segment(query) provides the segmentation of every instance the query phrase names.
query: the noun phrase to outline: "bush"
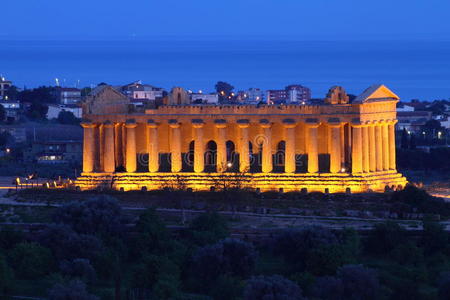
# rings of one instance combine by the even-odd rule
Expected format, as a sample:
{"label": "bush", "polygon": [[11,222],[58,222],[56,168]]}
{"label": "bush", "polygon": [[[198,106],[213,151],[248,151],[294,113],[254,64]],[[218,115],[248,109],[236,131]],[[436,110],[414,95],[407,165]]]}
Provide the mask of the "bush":
{"label": "bush", "polygon": [[13,229],[3,229],[1,230],[0,231],[0,248],[2,249],[9,250],[24,240],[23,233],[20,231]]}
{"label": "bush", "polygon": [[297,300],[306,299],[302,296],[302,292],[299,286],[293,282],[283,277],[278,275],[272,276],[260,276],[252,278],[248,281],[244,291],[244,300]]}
{"label": "bush", "polygon": [[366,242],[366,250],[370,253],[381,255],[385,255],[389,253],[398,246],[406,242],[407,238],[407,234],[406,230],[402,228],[399,224],[392,222],[388,222],[384,223],[376,224],[374,229],[370,232]]}
{"label": "bush", "polygon": [[81,281],[77,280],[73,280],[66,283],[59,283],[52,287],[49,292],[49,300],[99,300],[99,298],[95,296],[88,293],[86,289],[86,285]]}
{"label": "bush", "polygon": [[9,258],[11,265],[14,269],[18,277],[22,279],[34,279],[48,274],[52,268],[52,263],[53,261],[50,250],[35,243],[24,242],[16,245],[10,252]]}
{"label": "bush", "polygon": [[450,272],[446,272],[442,273],[438,281],[438,295],[440,300],[449,300],[450,298]]}
{"label": "bush", "polygon": [[344,288],[342,280],[335,277],[326,276],[317,278],[312,288],[312,295],[322,300],[344,300]]}
{"label": "bush", "polygon": [[0,257],[0,293],[5,293],[9,292],[10,287],[13,280],[13,274],[11,269],[7,263],[6,259],[1,254]]}

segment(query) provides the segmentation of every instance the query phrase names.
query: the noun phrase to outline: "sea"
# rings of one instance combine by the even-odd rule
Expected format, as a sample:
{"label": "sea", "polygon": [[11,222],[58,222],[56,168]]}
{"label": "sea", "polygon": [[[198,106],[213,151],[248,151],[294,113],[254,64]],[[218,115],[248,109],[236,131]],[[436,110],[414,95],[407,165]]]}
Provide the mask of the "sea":
{"label": "sea", "polygon": [[28,88],[44,85],[56,85],[56,77],[60,85],[68,87],[94,86],[102,82],[114,85],[125,84],[140,80],[144,83],[167,89],[178,86],[195,91],[213,92],[216,81],[225,81],[233,85],[237,91],[254,87],[264,89],[280,89],[290,84],[300,84],[311,88],[313,97],[324,97],[329,88],[335,85],[341,85],[351,94],[357,95],[373,84],[385,84],[405,101],[413,99],[430,100],[450,98],[450,41],[413,40],[367,41],[322,41],[245,39],[233,40],[177,39],[172,39],[120,40],[0,40],[0,74],[21,88]]}

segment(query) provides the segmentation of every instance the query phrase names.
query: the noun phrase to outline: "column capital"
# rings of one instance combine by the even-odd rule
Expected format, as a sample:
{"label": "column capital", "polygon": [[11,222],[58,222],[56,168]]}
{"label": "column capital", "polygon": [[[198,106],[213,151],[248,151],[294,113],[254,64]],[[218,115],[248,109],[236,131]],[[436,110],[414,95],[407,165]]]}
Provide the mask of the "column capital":
{"label": "column capital", "polygon": [[269,120],[265,119],[261,119],[260,122],[261,127],[264,128],[270,128],[272,125]]}
{"label": "column capital", "polygon": [[203,128],[204,124],[205,124],[202,119],[192,119],[192,126],[195,128]]}
{"label": "column capital", "polygon": [[283,126],[286,128],[295,128],[297,124],[296,124],[295,120],[291,119],[285,119],[281,122],[283,122]]}
{"label": "column capital", "polygon": [[174,128],[178,128],[180,127],[180,123],[175,119],[170,119],[168,122],[168,123],[170,127],[176,129]]}
{"label": "column capital", "polygon": [[327,122],[327,125],[332,128],[337,128],[341,127],[342,124],[339,118],[329,118]]}
{"label": "column capital", "polygon": [[113,128],[114,126],[114,124],[110,121],[108,120],[104,122],[103,125],[105,128]]}
{"label": "column capital", "polygon": [[215,126],[218,128],[225,128],[227,127],[227,123],[225,119],[216,119],[215,121],[214,119]]}
{"label": "column capital", "polygon": [[135,119],[128,119],[127,121],[126,119],[125,126],[127,128],[135,128],[137,127],[137,123],[136,123]]}
{"label": "column capital", "polygon": [[147,122],[147,128],[156,128],[158,127],[158,123],[156,123],[153,119],[149,119]]}
{"label": "column capital", "polygon": [[310,128],[315,128],[319,127],[320,123],[318,119],[316,118],[307,118],[305,121],[305,125]]}
{"label": "column capital", "polygon": [[393,120],[389,120],[387,121],[388,125],[394,125],[398,123],[398,120],[396,119],[391,119]]}
{"label": "column capital", "polygon": [[355,128],[360,128],[364,126],[364,123],[362,122],[361,121],[359,118],[355,118],[351,120],[351,126]]}
{"label": "column capital", "polygon": [[237,123],[240,128],[248,128],[250,124],[250,121],[247,119],[240,119],[236,121],[238,122]]}
{"label": "column capital", "polygon": [[93,123],[89,120],[84,120],[80,125],[84,128],[94,128],[98,125],[95,123]]}

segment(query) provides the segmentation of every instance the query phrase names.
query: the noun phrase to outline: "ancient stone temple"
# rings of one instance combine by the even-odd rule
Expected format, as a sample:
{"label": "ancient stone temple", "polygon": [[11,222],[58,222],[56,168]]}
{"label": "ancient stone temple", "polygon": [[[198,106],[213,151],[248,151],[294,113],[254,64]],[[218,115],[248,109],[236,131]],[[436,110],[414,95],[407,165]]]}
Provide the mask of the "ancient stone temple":
{"label": "ancient stone temple", "polygon": [[382,85],[374,85],[351,101],[342,87],[332,87],[322,102],[314,104],[294,105],[191,105],[181,92],[171,96],[166,104],[153,109],[136,108],[131,105],[126,97],[108,86],[99,87],[84,101],[84,143],[83,172],[76,183],[80,189],[111,188],[122,190],[146,190],[166,188],[191,188],[195,190],[208,190],[219,186],[258,189],[262,191],[276,190],[291,191],[351,192],[382,191],[386,188],[402,188],[406,183],[406,179],[396,171],[395,132],[397,95]]}

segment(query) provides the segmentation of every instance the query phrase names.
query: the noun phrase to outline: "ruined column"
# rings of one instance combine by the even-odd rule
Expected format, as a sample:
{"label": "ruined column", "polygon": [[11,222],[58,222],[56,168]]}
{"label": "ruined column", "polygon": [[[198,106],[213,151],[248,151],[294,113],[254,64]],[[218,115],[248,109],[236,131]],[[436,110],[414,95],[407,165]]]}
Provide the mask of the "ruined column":
{"label": "ruined column", "polygon": [[368,129],[369,141],[368,139],[369,145],[369,168],[370,172],[374,172],[377,170],[376,163],[377,150],[375,134],[375,127],[377,127],[373,124],[369,124]]}
{"label": "ruined column", "polygon": [[126,135],[127,139],[126,146],[126,172],[131,173],[136,172],[137,168],[136,137],[136,129],[137,125],[134,119],[130,119],[128,120],[127,120],[125,125],[126,129]]}
{"label": "ruined column", "polygon": [[382,137],[383,157],[383,170],[389,170],[390,168],[390,161],[389,154],[390,156],[389,136],[389,131],[388,124],[387,122],[383,122],[382,127]]}
{"label": "ruined column", "polygon": [[288,173],[295,173],[296,169],[296,156],[295,149],[296,151],[295,136],[295,132],[296,124],[294,120],[292,119],[286,119],[282,121],[285,129],[285,142],[286,140],[285,149],[285,172]]}
{"label": "ruined column", "polygon": [[341,144],[341,124],[339,118],[330,118],[328,121],[328,125],[330,128],[331,136],[330,140],[331,144],[330,151],[330,173],[336,173],[340,172],[342,167]]}
{"label": "ruined column", "polygon": [[80,124],[84,128],[83,143],[83,173],[90,173],[94,171],[95,159],[95,148],[96,142],[95,140],[94,129],[97,125],[89,121],[84,122]]}
{"label": "ruined column", "polygon": [[203,132],[203,128],[204,124],[202,120],[196,120],[199,122],[193,122],[193,126],[195,130],[194,151],[194,172],[199,173],[205,172],[204,171],[204,151]]}
{"label": "ruined column", "polygon": [[148,171],[151,172],[158,172],[159,170],[159,152],[158,129],[158,124],[153,120],[148,120],[147,125],[147,142],[148,164]]}
{"label": "ruined column", "polygon": [[109,173],[113,173],[115,170],[115,155],[114,132],[114,124],[109,121],[107,121],[103,124],[104,130],[104,145],[103,150],[104,148],[103,159],[103,166],[104,170],[102,171]]}
{"label": "ruined column", "polygon": [[249,120],[245,119],[242,119],[237,121],[238,125],[240,129],[239,154],[240,163],[239,164],[239,168],[240,172],[244,173],[245,172],[249,172],[250,168],[250,164],[249,143],[249,135],[248,131],[249,125]]}
{"label": "ruined column", "polygon": [[319,169],[318,154],[318,130],[319,124],[317,119],[306,119],[306,128],[307,138],[305,139],[308,161],[308,173],[318,173]]}
{"label": "ruined column", "polygon": [[369,137],[369,126],[365,124],[362,128],[362,164],[363,172],[366,173],[370,172],[370,153],[369,148],[370,144]]}
{"label": "ruined column", "polygon": [[362,127],[359,121],[354,121],[352,124],[352,173],[360,173],[363,171],[362,164]]}
{"label": "ruined column", "polygon": [[389,169],[394,170],[396,170],[396,151],[395,132],[395,125],[397,122],[397,120],[394,120],[389,123]]}
{"label": "ruined column", "polygon": [[171,119],[173,120],[169,120],[169,125],[171,129],[170,152],[171,150],[171,172],[175,172],[173,173],[180,172],[182,169],[182,164],[181,145],[181,141],[180,122],[179,124],[177,120]]}
{"label": "ruined column", "polygon": [[260,124],[263,129],[263,135],[261,140],[262,142],[262,172],[264,173],[268,173],[272,172],[273,168],[272,148],[272,144],[271,140],[272,140],[271,128],[272,124],[266,119],[262,119],[261,121],[260,119]]}
{"label": "ruined column", "polygon": [[383,151],[382,132],[381,124],[377,123],[375,125],[375,135],[376,155],[376,171],[382,171],[383,169]]}
{"label": "ruined column", "polygon": [[227,162],[226,141],[226,127],[227,125],[225,120],[223,119],[217,119],[219,120],[215,120],[215,125],[217,129],[217,159],[216,166],[217,172],[221,173],[226,171],[227,169]]}

